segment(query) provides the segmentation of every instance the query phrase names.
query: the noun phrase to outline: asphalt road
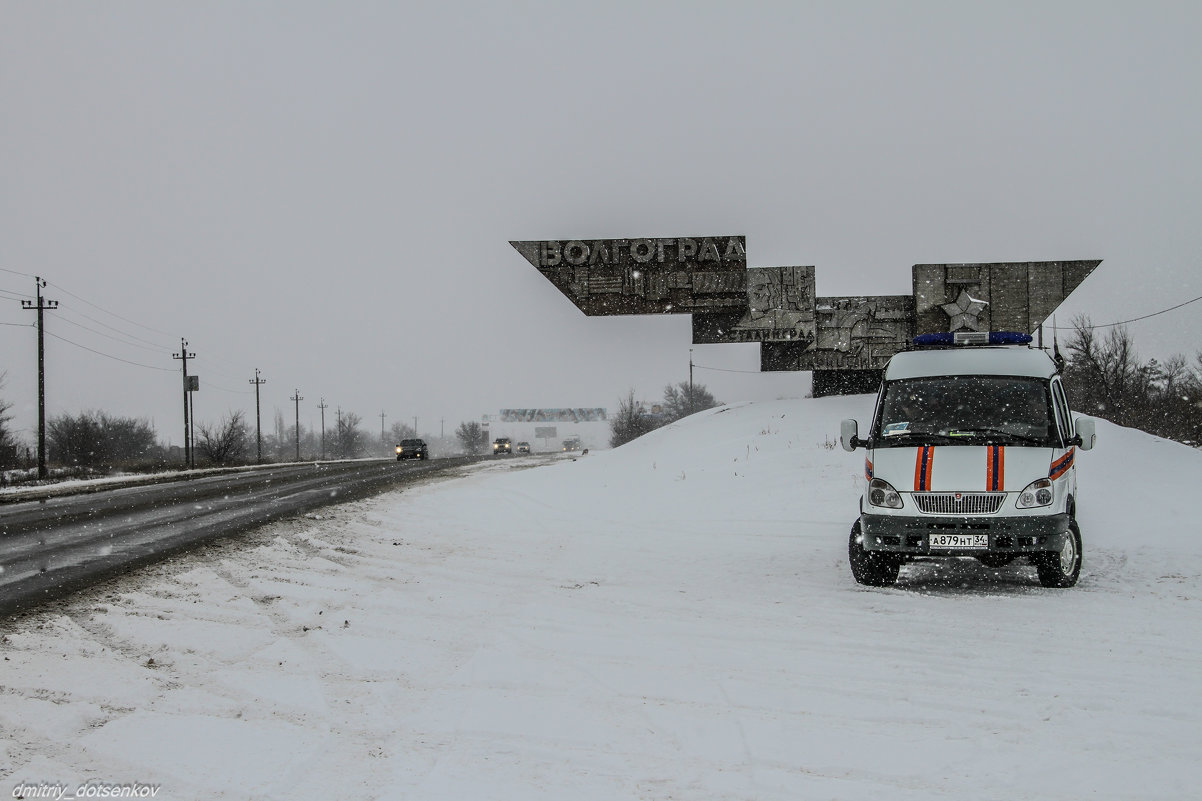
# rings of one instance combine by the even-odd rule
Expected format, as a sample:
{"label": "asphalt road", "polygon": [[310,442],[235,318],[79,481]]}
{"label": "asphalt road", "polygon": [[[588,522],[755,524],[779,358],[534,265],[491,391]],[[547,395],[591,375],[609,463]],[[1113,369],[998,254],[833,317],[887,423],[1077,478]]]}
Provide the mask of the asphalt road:
{"label": "asphalt road", "polygon": [[458,457],[425,461],[377,461],[275,466],[253,471],[215,475],[183,481],[48,498],[0,506],[0,615],[19,611],[216,538],[234,534],[329,504],[346,502],[454,471],[482,457]]}

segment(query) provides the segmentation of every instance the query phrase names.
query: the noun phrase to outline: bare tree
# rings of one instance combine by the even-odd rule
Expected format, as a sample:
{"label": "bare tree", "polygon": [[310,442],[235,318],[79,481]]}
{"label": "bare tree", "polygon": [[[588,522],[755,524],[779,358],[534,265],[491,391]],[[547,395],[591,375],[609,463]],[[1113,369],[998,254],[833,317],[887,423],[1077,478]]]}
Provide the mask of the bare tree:
{"label": "bare tree", "polygon": [[106,412],[83,412],[76,416],[65,414],[47,421],[47,444],[50,460],[59,464],[89,467],[127,464],[158,456],[155,434],[148,421],[110,416]]}
{"label": "bare tree", "polygon": [[630,389],[626,398],[619,399],[618,411],[611,421],[610,426],[611,430],[610,445],[616,448],[659,427],[660,423],[647,414],[635,398],[634,390]]}
{"label": "bare tree", "polygon": [[413,427],[401,422],[397,422],[392,424],[389,428],[387,436],[381,444],[380,452],[387,455],[391,455],[395,446],[405,439],[416,438],[417,435]]}
{"label": "bare tree", "polygon": [[1074,330],[1067,347],[1069,352],[1068,365],[1065,370],[1066,380],[1080,399],[1092,405],[1094,410],[1119,424],[1130,425],[1145,402],[1152,372],[1139,362],[1132,340],[1124,326],[1113,327],[1104,338],[1099,338],[1088,317],[1083,315],[1075,318],[1072,323]]}
{"label": "bare tree", "polygon": [[219,424],[212,426],[202,424],[199,429],[196,446],[202,457],[215,464],[224,464],[242,460],[247,450],[249,430],[243,416],[243,411],[231,411]]}
{"label": "bare tree", "polygon": [[341,415],[336,426],[333,451],[338,458],[357,458],[363,453],[365,446],[365,436],[360,427],[361,419],[358,415],[352,412],[348,412]]}
{"label": "bare tree", "polygon": [[[0,467],[10,466],[16,463],[17,445],[16,438],[10,426],[11,416],[8,412],[11,408],[11,403],[0,398]],[[0,372],[0,388],[3,388],[7,372]]]}
{"label": "bare tree", "polygon": [[[1196,445],[1202,441],[1202,384],[1198,373],[1183,356],[1175,355],[1161,363],[1154,359],[1143,363],[1137,356],[1131,338],[1124,327],[1117,327],[1100,337],[1087,317],[1081,316],[1073,320],[1074,332],[1068,344],[1068,358],[1063,373],[1066,387],[1075,406],[1083,412],[1098,415],[1117,423],[1168,438]],[[1198,366],[1202,368],[1202,353],[1196,356]]]}
{"label": "bare tree", "polygon": [[415,429],[410,425],[401,422],[397,422],[392,425],[389,430],[389,434],[391,440],[390,444],[394,445],[404,439],[418,437]]}
{"label": "bare tree", "polygon": [[478,454],[483,453],[487,445],[483,428],[478,421],[469,421],[460,423],[456,431],[456,437],[465,451],[470,454]]}
{"label": "bare tree", "polygon": [[695,413],[721,405],[702,384],[690,384],[690,382],[680,382],[679,384],[665,386],[663,400],[664,412],[668,423]]}

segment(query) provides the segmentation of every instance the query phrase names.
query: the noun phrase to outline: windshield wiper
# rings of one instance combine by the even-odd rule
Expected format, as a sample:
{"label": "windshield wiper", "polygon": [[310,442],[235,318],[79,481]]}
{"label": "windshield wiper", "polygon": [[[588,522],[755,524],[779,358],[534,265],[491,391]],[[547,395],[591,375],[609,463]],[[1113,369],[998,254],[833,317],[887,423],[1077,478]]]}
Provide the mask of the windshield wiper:
{"label": "windshield wiper", "polygon": [[950,438],[955,439],[981,437],[1003,439],[1041,447],[1047,446],[1046,439],[1028,436],[993,428],[976,428],[972,429],[958,429],[950,433]]}
{"label": "windshield wiper", "polygon": [[885,447],[893,443],[910,445],[912,440],[919,440],[921,444],[941,443],[939,444],[953,443],[955,438],[947,434],[936,432],[912,431],[908,430],[879,436],[875,441],[875,447]]}

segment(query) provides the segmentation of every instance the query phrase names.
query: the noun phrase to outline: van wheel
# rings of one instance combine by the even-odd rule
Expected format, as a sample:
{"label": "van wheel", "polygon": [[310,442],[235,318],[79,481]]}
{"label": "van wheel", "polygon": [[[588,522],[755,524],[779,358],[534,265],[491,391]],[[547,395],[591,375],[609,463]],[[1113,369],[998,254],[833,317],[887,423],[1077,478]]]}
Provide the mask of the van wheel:
{"label": "van wheel", "polygon": [[858,583],[870,586],[890,586],[896,583],[902,562],[901,558],[892,554],[876,553],[863,549],[861,527],[859,519],[852,526],[849,539],[849,562],[853,576]]}
{"label": "van wheel", "polygon": [[1031,559],[1035,565],[1040,583],[1043,587],[1060,588],[1068,588],[1075,585],[1079,577],[1082,561],[1082,540],[1077,522],[1071,521],[1069,535],[1060,551],[1043,553]]}

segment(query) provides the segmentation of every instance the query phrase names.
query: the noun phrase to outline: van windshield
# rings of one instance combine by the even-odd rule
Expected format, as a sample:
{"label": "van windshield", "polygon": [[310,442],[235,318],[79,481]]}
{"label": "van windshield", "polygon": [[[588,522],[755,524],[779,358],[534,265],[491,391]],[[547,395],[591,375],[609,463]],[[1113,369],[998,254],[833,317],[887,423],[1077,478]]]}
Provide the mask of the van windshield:
{"label": "van windshield", "polygon": [[916,378],[893,381],[886,384],[872,435],[874,447],[910,447],[923,444],[955,444],[970,445],[991,444],[1053,447],[1059,444],[1047,381],[1036,378],[973,375]]}

